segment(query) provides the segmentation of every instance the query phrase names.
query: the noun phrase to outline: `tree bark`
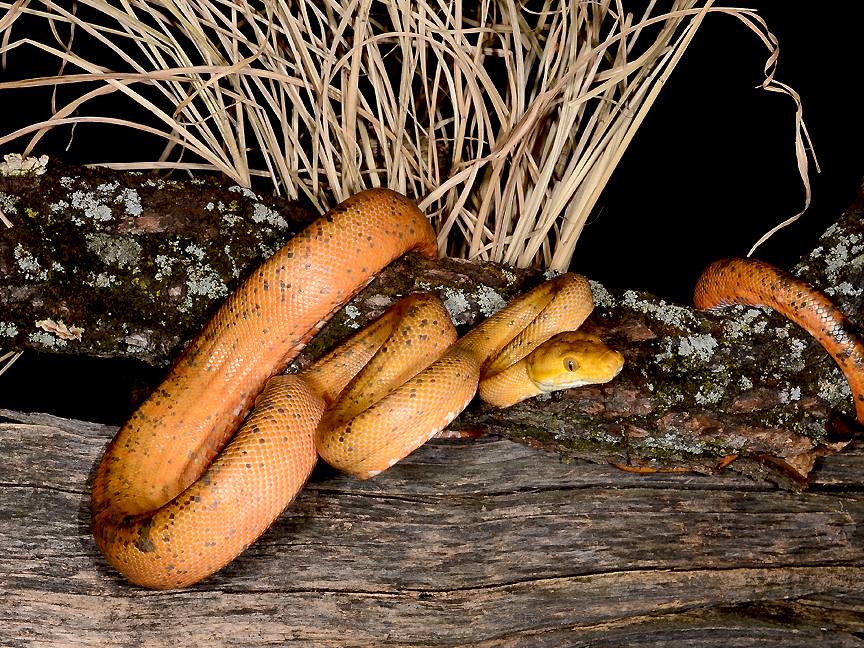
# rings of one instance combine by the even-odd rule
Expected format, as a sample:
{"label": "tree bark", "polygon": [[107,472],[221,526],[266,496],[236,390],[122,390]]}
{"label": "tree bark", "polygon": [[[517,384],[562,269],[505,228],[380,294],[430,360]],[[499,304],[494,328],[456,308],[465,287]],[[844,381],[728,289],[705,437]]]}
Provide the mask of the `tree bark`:
{"label": "tree bark", "polygon": [[[808,335],[776,314],[741,307],[711,315],[630,290],[616,295],[594,284],[598,307],[585,327],[599,333],[626,356],[625,371],[610,385],[573,390],[499,411],[476,402],[451,426],[456,430],[498,434],[575,457],[642,468],[678,467],[710,473],[737,457],[730,467],[795,488],[804,486],[816,459],[843,447],[850,437],[849,427],[834,415],[853,410],[846,380],[828,356]],[[0,178],[0,203],[16,226],[0,233],[0,300],[4,314],[0,323],[0,341],[5,347],[90,355],[134,357],[167,366],[239,280],[312,217],[297,206],[262,199],[250,192],[210,181],[167,181],[156,176],[53,166],[44,175]],[[417,289],[439,293],[462,331],[541,278],[534,274],[494,265],[445,260],[427,261],[410,255],[391,266],[327,326],[294,365],[304,365],[351,331],[378,315],[398,296]],[[827,231],[795,272],[826,289],[855,322],[864,298],[854,287],[864,285],[864,228],[861,205],[854,205]]]}
{"label": "tree bark", "polygon": [[100,557],[90,536],[88,476],[116,428],[40,415],[1,411],[0,455],[5,461],[0,488],[0,644],[7,646],[80,646],[185,645],[230,646],[586,646],[661,645],[673,647],[746,646],[861,646],[864,635],[864,481],[864,444],[855,441],[845,452],[826,458],[808,494],[799,495],[736,475],[633,474],[582,462],[562,463],[556,454],[500,439],[436,439],[373,481],[360,482],[319,466],[308,485],[272,528],[230,566],[187,591],[151,593],[129,585]]}

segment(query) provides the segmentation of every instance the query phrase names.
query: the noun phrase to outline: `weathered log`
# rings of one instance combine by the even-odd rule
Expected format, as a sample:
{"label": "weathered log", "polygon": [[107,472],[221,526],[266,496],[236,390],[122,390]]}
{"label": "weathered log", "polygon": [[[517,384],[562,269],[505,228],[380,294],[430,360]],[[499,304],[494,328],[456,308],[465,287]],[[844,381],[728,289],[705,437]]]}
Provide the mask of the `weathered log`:
{"label": "weathered log", "polygon": [[669,474],[636,475],[578,461],[566,465],[554,454],[499,439],[435,440],[376,479],[362,483],[322,467],[274,527],[229,567],[186,592],[152,592],[129,586],[100,557],[90,536],[88,477],[115,427],[0,410],[0,455],[5,463],[0,493],[0,640],[3,646],[129,646],[134,645],[281,646],[585,646],[662,645],[672,647],[748,646],[861,646],[864,635],[864,444],[855,441],[845,452],[826,458],[808,494],[795,494],[729,473],[712,476]]}
{"label": "weathered log", "polygon": [[[778,316],[755,309],[734,309],[728,314],[706,314],[631,291],[613,295],[595,283],[598,307],[587,325],[626,355],[626,370],[610,385],[574,390],[500,411],[475,403],[452,425],[453,429],[494,433],[558,451],[564,456],[646,467],[679,466],[709,473],[726,464],[730,456],[742,456],[731,467],[753,474],[763,474],[792,488],[804,484],[817,458],[841,448],[850,435],[839,425],[830,425],[832,413],[852,410],[845,379],[824,351],[799,329]],[[242,191],[199,181],[160,185],[150,177],[102,170],[73,173],[63,166],[40,177],[0,179],[0,198],[14,209],[19,222],[0,237],[0,304],[4,304],[7,320],[0,323],[0,340],[11,346],[50,346],[63,352],[134,356],[163,364],[175,356],[222,298],[291,228],[274,205]],[[377,315],[399,295],[419,288],[441,295],[458,324],[468,327],[540,277],[498,266],[445,260],[427,261],[410,256],[391,266],[329,324],[296,362],[303,365],[348,332]],[[861,208],[852,208],[840,218],[798,270],[828,289],[854,321],[864,299],[854,287],[864,285],[864,226]],[[243,260],[232,254],[245,249]],[[258,239],[258,229],[270,238]]]}

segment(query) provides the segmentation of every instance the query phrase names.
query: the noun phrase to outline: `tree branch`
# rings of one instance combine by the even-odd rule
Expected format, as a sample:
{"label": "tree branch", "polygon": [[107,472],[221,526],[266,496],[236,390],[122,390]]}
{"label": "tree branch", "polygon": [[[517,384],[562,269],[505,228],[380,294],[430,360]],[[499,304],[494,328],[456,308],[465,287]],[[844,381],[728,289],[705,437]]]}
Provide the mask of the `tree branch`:
{"label": "tree branch", "polygon": [[[46,175],[0,179],[0,206],[15,226],[0,233],[0,300],[4,314],[0,324],[0,342],[4,347],[91,355],[136,357],[153,364],[167,365],[242,277],[311,218],[296,206],[262,199],[247,191],[206,180],[170,181],[156,176],[50,165]],[[732,467],[795,487],[802,485],[817,458],[841,448],[849,435],[831,419],[834,412],[851,412],[851,401],[844,377],[816,342],[778,315],[740,306],[721,314],[706,314],[633,291],[611,294],[595,283],[596,310],[587,325],[626,356],[625,371],[610,385],[570,390],[542,401],[535,399],[501,411],[476,402],[450,426],[453,430],[496,433],[569,456],[641,467],[677,466],[711,473],[737,455]],[[444,260],[432,262],[409,256],[388,268],[323,330],[296,363],[303,365],[348,332],[375,317],[398,296],[419,288],[441,295],[459,325],[470,326],[541,277],[499,266]],[[864,300],[856,286],[864,285],[864,229],[861,206],[855,204],[821,238],[795,272],[826,290],[854,322]]]}

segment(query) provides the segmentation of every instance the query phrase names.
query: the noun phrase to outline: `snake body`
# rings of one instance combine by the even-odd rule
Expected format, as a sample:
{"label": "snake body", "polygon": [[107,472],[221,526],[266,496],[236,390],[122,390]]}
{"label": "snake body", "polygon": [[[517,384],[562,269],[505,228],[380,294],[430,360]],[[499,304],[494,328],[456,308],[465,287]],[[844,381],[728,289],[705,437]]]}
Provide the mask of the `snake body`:
{"label": "snake body", "polygon": [[[376,475],[421,445],[455,418],[479,390],[482,399],[503,407],[543,392],[612,379],[620,370],[624,360],[595,337],[576,331],[594,307],[589,284],[582,276],[566,274],[542,284],[492,316],[458,340],[446,310],[435,298],[412,294],[337,349],[295,376],[279,373],[331,316],[392,260],[410,250],[432,257],[438,255],[434,230],[412,202],[395,192],[381,189],[358,193],[320,218],[259,267],[224,304],[176,362],[159,388],[145,401],[109,444],[94,475],[91,506],[94,539],[108,561],[132,582],[152,588],[187,587],[223,567],[264,532],[305,483],[319,455],[333,465],[363,479]],[[850,381],[859,420],[864,421],[864,348],[841,313],[819,291],[764,263],[731,258],[708,266],[697,284],[694,300],[699,309],[740,303],[773,307],[806,329],[831,353]]]}
{"label": "snake body", "polygon": [[698,280],[694,293],[694,306],[703,309],[714,309],[733,304],[756,305],[769,307],[781,313],[812,335],[834,359],[846,377],[853,395],[857,419],[864,425],[864,346],[845,316],[826,296],[814,287],[771,265],[757,260],[738,258],[730,258],[717,261],[708,266]]}
{"label": "snake body", "polygon": [[173,366],[162,384],[139,408],[108,445],[93,479],[91,509],[94,540],[109,562],[134,583],[157,589],[189,586],[224,566],[264,532],[305,483],[319,454],[329,463],[361,478],[373,476],[407,455],[455,418],[475,394],[483,373],[486,400],[504,406],[544,391],[611,378],[620,370],[624,358],[587,336],[574,345],[558,339],[548,352],[541,346],[553,333],[576,330],[594,306],[587,280],[571,273],[544,283],[498,312],[456,342],[452,325],[440,302],[412,295],[338,349],[298,375],[278,375],[323,324],[389,262],[411,249],[431,257],[438,254],[434,230],[412,202],[395,192],[381,189],[361,192],[316,221],[263,264],[233,293]]}

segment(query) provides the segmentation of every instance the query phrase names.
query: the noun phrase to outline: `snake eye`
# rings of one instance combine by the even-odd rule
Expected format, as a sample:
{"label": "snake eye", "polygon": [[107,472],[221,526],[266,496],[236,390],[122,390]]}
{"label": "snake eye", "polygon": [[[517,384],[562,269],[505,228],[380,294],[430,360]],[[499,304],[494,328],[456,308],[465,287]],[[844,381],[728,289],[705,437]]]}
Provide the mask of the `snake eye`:
{"label": "snake eye", "polygon": [[579,366],[577,362],[572,358],[564,358],[564,366],[568,371],[572,372],[576,370]]}

